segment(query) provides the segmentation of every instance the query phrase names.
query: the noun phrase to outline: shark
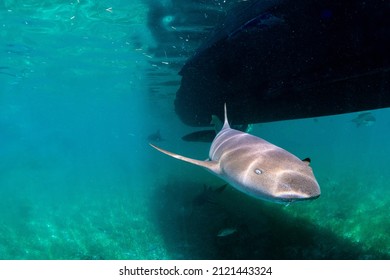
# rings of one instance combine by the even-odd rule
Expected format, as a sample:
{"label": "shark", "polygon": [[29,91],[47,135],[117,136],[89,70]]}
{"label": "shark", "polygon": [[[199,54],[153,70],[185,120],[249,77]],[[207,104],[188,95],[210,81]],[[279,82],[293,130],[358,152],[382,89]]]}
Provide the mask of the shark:
{"label": "shark", "polygon": [[309,158],[302,160],[291,153],[259,137],[237,130],[231,128],[228,121],[227,115],[226,102],[224,108],[224,123],[222,128],[216,136],[211,145],[209,152],[209,158],[204,161],[190,158],[165,150],[150,143],[151,146],[161,152],[172,157],[204,168],[219,177],[238,190],[246,194],[256,198],[272,202],[288,204],[298,201],[314,199],[318,198],[321,194],[320,187],[315,177],[311,167]]}

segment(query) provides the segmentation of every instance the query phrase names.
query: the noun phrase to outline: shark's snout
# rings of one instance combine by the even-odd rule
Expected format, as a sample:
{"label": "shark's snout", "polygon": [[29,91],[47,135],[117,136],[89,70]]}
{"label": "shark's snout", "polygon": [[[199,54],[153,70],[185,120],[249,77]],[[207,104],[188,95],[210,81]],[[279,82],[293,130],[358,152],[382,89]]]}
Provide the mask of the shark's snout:
{"label": "shark's snout", "polygon": [[282,200],[290,202],[294,201],[303,200],[315,199],[319,197],[321,193],[320,188],[316,180],[311,177],[299,174],[293,174],[289,173],[283,175],[280,179],[278,183],[278,197]]}

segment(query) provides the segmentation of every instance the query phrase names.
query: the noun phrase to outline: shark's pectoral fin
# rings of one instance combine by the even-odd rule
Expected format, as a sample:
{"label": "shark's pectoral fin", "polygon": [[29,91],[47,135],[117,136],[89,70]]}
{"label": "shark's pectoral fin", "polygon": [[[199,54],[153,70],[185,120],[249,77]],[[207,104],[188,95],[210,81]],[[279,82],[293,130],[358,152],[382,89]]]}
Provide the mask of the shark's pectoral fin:
{"label": "shark's pectoral fin", "polygon": [[310,158],[306,158],[301,161],[305,162],[308,166],[309,164],[310,166],[311,160]]}
{"label": "shark's pectoral fin", "polygon": [[166,154],[177,159],[196,165],[203,167],[207,169],[216,174],[218,174],[220,173],[220,169],[219,162],[213,161],[204,161],[193,159],[177,154],[173,153],[158,147],[150,143],[149,144],[149,145],[161,152]]}

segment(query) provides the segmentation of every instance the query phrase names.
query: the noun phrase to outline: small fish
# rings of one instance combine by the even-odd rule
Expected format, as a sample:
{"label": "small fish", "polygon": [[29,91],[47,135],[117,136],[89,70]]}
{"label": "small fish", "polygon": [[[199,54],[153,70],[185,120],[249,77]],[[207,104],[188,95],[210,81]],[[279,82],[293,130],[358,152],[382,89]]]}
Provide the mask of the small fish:
{"label": "small fish", "polygon": [[355,118],[351,120],[351,121],[355,123],[357,127],[366,126],[372,126],[376,122],[376,118],[373,116],[371,112],[365,112],[367,113],[362,113],[360,114]]}
{"label": "small fish", "polygon": [[223,124],[220,119],[216,115],[212,115],[212,118],[210,124],[214,126],[214,129],[197,131],[183,136],[181,140],[192,142],[202,142],[211,143],[216,136],[218,132],[222,129],[223,125]]}
{"label": "small fish", "polygon": [[215,130],[200,130],[202,131],[198,131],[187,134],[182,137],[182,140],[190,142],[198,142],[211,143],[214,138],[215,138],[216,134]]}
{"label": "small fish", "polygon": [[148,141],[155,142],[160,142],[164,140],[161,135],[160,132],[160,130],[158,130],[154,133],[150,134],[147,138]]}
{"label": "small fish", "polygon": [[217,237],[225,237],[233,234],[237,232],[237,228],[226,228],[222,229],[218,232]]}

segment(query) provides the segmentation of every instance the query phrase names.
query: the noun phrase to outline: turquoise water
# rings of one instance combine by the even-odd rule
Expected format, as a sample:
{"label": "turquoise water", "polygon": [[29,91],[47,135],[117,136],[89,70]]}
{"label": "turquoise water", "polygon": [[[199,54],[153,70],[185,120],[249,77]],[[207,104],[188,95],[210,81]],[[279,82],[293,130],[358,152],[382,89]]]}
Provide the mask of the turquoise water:
{"label": "turquoise water", "polygon": [[[390,259],[390,208],[389,137],[390,109],[370,111],[376,118],[374,125],[358,127],[351,121],[358,113],[326,117],[255,125],[252,133],[286,149],[302,158],[311,156],[313,168],[322,189],[322,196],[317,200],[284,206],[252,199],[229,187],[206,202],[194,204],[194,199],[202,193],[204,184],[215,189],[224,183],[202,169],[168,158],[149,147],[147,137],[159,129],[164,139],[159,146],[198,159],[206,159],[209,144],[182,142],[181,136],[195,130],[180,123],[174,112],[173,105],[176,84],[169,81],[180,79],[175,71],[166,70],[173,76],[164,77],[170,86],[151,88],[159,74],[169,62],[156,62],[152,50],[156,44],[146,24],[148,8],[145,1],[14,1],[8,0],[0,3],[0,252],[0,259],[338,259]],[[218,236],[223,229],[234,229],[234,234]]]}

